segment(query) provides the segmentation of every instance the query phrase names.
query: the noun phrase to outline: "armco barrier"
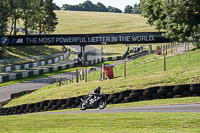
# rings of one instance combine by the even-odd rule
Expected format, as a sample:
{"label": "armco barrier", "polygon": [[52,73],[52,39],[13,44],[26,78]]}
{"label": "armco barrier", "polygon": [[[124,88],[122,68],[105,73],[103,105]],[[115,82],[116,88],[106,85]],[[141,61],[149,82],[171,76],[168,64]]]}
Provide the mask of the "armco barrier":
{"label": "armco barrier", "polygon": [[[165,86],[159,86],[151,87],[146,89],[134,90],[128,90],[116,93],[110,94],[106,94],[106,96],[108,104],[113,104],[131,102],[147,100],[160,99],[171,98],[175,98],[193,96],[200,96],[200,84],[188,84],[186,85]],[[6,115],[12,115],[29,113],[47,111],[65,109],[73,108],[78,107],[81,101],[80,99],[85,97],[83,94],[82,96],[74,97],[66,99],[60,99],[48,100],[40,102],[28,104],[25,104],[12,107],[4,108],[0,108],[0,114],[1,116]]]}

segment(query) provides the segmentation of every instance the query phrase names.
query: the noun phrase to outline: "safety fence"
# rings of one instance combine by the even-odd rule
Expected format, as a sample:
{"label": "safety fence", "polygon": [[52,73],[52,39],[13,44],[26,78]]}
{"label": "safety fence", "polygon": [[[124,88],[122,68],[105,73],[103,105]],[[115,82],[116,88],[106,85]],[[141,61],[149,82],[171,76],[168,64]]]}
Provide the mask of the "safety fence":
{"label": "safety fence", "polygon": [[[89,82],[96,80],[102,80],[106,79],[106,72],[104,71],[102,77],[102,66],[99,67],[94,67],[90,68],[84,67],[85,68],[78,70],[77,68],[76,72],[71,72],[69,77],[68,75],[67,79],[66,77],[61,77],[56,79],[57,86],[67,85],[68,84],[77,83],[82,81]],[[134,54],[128,56],[128,58],[136,59],[147,55],[152,55],[147,51],[144,51]],[[124,54],[123,56],[113,57],[111,57],[103,58],[103,61],[107,61],[122,60],[124,58]],[[92,66],[90,65],[100,63],[100,60],[99,59],[98,62],[92,61],[87,62],[86,65],[88,66]],[[116,74],[117,72],[116,67],[113,67],[115,71]],[[110,65],[104,65],[104,67],[110,67]],[[123,62],[121,63],[115,64],[118,65],[123,64]],[[107,78],[109,78],[108,75]]]}
{"label": "safety fence", "polygon": [[[154,72],[158,72],[174,70],[180,69],[193,68],[198,67],[200,64],[200,57],[198,53],[198,52],[193,51],[191,52],[185,53],[183,54],[179,54],[175,56],[164,56],[166,55],[157,56],[156,58],[151,55],[144,56],[138,59],[130,61],[131,62],[126,63],[126,76],[132,76],[140,74],[150,74]],[[122,77],[124,74],[124,64],[122,65],[116,66],[115,70],[117,78],[118,77]]]}
{"label": "safety fence", "polygon": [[[200,84],[186,84],[184,85],[163,86],[156,86],[145,89],[131,90],[126,90],[121,92],[109,94],[106,94],[107,103],[110,104],[125,103],[130,102],[134,102],[148,100],[159,99],[174,98],[187,97],[196,96],[200,96]],[[0,108],[0,114],[1,116],[6,115],[13,115],[30,113],[47,111],[58,110],[64,109],[77,108],[81,102],[81,98],[87,97],[85,96],[87,95],[83,95],[81,96],[68,98],[66,99],[61,99],[47,100],[35,103],[26,104],[10,107],[4,108]]]}
{"label": "safety fence", "polygon": [[170,44],[166,44],[162,45],[156,47],[156,51],[155,51],[158,55],[163,54],[167,54],[165,55],[170,54],[178,54],[180,51],[185,52],[189,52],[191,46],[188,42],[180,43],[174,42]]}
{"label": "safety fence", "polygon": [[[15,71],[17,70],[21,70],[28,69],[36,67],[48,65],[56,63],[60,61],[64,61],[64,60],[69,58],[70,55],[74,54],[74,52],[69,52],[65,53],[52,55],[48,55],[50,56],[45,55],[46,59],[39,59],[42,57],[27,57],[22,60],[26,60],[30,59],[33,60],[25,63],[20,63],[20,60],[17,61],[19,61],[18,65],[17,63],[14,65],[8,65],[4,67],[0,67],[0,73],[7,72]],[[13,62],[17,62],[14,60],[13,58]],[[47,58],[48,57],[50,58]]]}
{"label": "safety fence", "polygon": [[[125,77],[129,77],[141,75],[147,75],[151,74],[155,72],[159,72],[161,73],[165,71],[177,71],[181,69],[188,69],[193,68],[195,69],[200,66],[200,57],[198,53],[198,52],[193,51],[182,54],[178,54],[174,56],[169,55],[158,55],[145,53],[138,55],[134,55],[130,57],[132,59],[130,60],[123,60],[125,61],[113,66],[113,68],[114,78]],[[88,81],[90,81],[99,80],[101,73],[101,71],[93,71],[92,73],[88,74]],[[108,67],[111,65],[107,65],[104,67]]]}

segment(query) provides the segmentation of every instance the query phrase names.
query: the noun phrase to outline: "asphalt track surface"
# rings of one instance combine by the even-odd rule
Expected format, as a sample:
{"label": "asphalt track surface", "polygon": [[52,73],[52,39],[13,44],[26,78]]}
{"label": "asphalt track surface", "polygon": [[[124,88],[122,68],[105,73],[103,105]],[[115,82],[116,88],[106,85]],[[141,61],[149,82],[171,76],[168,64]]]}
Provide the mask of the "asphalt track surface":
{"label": "asphalt track surface", "polygon": [[198,104],[186,104],[172,105],[168,105],[150,106],[132,107],[127,107],[113,108],[109,108],[101,110],[97,109],[93,109],[82,111],[74,111],[56,112],[52,112],[32,114],[27,114],[30,115],[34,115],[41,114],[45,115],[52,114],[73,114],[90,113],[140,113],[144,112],[165,113],[175,113],[179,112],[194,113],[200,113],[200,103]]}
{"label": "asphalt track surface", "polygon": [[[16,84],[12,85],[11,85],[0,87],[0,103],[1,101],[5,101],[9,99],[10,99],[10,94],[19,92],[24,91],[30,90],[34,90],[42,88],[46,86],[48,86],[54,83],[56,83],[56,78],[60,78],[60,77],[64,78],[71,79],[71,75],[74,74],[75,76],[75,72],[69,72],[71,73],[67,73],[51,76],[47,77],[33,80]],[[86,51],[89,51],[92,55],[92,53],[94,54],[98,53],[99,50],[93,47],[89,46],[87,46],[86,49]],[[80,52],[80,46],[74,45],[73,44],[72,48],[78,52]],[[91,56],[90,58],[91,60],[93,56]],[[96,58],[95,56],[94,58]]]}

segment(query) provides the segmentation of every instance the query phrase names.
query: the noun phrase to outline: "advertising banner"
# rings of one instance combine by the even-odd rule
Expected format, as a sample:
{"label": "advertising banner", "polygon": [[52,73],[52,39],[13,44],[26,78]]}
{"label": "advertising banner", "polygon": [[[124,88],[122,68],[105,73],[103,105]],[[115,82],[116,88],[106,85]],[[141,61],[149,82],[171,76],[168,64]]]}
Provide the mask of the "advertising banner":
{"label": "advertising banner", "polygon": [[0,46],[28,46],[35,45],[33,46],[42,45],[99,45],[103,43],[106,44],[120,44],[118,43],[127,44],[133,44],[152,43],[166,43],[171,41],[171,39],[166,38],[163,36],[163,32],[139,32],[137,33],[117,33],[97,34],[69,34],[63,35],[59,34],[53,35],[30,35],[24,36],[26,35],[10,36],[0,36]]}

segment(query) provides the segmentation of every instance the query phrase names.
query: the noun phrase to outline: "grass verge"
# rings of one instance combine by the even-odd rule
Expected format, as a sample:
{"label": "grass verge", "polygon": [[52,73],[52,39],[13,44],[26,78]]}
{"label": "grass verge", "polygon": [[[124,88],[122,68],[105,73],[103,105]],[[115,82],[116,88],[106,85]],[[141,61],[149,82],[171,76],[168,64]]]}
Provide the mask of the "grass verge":
{"label": "grass verge", "polygon": [[68,133],[66,132],[73,133],[81,132],[84,133],[100,132],[109,133],[128,133],[137,132],[150,133],[154,132],[158,133],[163,132],[181,132],[179,133],[187,132],[191,132],[196,133],[200,132],[200,124],[199,126],[200,117],[199,113],[112,113],[108,114],[74,114],[52,115],[41,115],[19,116],[9,116],[1,117],[0,122],[0,132],[3,133],[9,132],[16,133],[20,132],[21,133],[28,133],[26,132],[33,133],[37,132],[40,133]]}

